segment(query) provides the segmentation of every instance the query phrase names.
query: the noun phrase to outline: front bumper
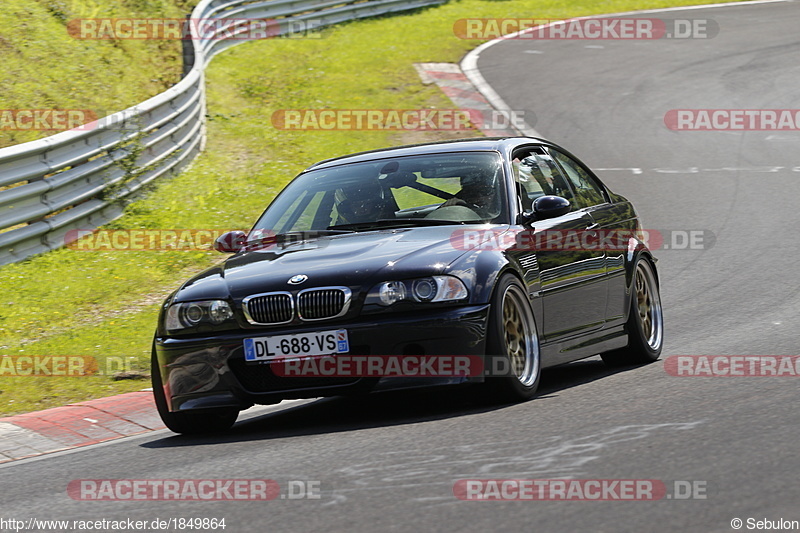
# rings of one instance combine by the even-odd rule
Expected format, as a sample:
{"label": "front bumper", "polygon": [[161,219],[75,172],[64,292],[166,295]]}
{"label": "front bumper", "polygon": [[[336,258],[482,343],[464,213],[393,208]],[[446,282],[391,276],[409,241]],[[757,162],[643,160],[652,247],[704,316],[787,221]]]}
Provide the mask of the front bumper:
{"label": "front bumper", "polygon": [[245,362],[243,344],[244,338],[303,333],[338,328],[347,329],[351,355],[484,355],[489,304],[438,309],[434,311],[361,317],[357,320],[346,323],[334,322],[277,329],[221,331],[218,335],[188,338],[155,337],[155,350],[170,411],[229,407],[246,408],[253,404],[275,403],[284,399],[329,396],[380,389],[401,388],[424,385],[463,383],[477,378],[427,378],[283,377],[274,374],[267,363]]}

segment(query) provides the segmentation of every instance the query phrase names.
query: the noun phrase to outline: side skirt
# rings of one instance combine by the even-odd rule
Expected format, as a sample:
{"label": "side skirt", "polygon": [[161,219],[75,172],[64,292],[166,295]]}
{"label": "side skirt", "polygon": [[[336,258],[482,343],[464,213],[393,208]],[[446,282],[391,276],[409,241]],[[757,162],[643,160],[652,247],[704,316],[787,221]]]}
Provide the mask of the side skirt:
{"label": "side skirt", "polygon": [[542,368],[550,367],[590,357],[608,351],[625,347],[628,343],[628,337],[622,324],[609,330],[605,329],[554,343],[541,345],[542,363]]}

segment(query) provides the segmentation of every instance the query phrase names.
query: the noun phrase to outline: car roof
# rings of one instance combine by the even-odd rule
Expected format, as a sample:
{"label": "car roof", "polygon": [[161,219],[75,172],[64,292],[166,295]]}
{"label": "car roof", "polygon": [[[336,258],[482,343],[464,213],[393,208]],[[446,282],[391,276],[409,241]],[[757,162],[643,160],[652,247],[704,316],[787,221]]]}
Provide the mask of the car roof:
{"label": "car roof", "polygon": [[322,169],[346,164],[413,155],[475,151],[493,151],[503,153],[508,146],[527,142],[534,144],[550,144],[543,140],[536,137],[495,137],[489,138],[483,137],[399,146],[356,153],[324,160],[314,164],[303,171]]}

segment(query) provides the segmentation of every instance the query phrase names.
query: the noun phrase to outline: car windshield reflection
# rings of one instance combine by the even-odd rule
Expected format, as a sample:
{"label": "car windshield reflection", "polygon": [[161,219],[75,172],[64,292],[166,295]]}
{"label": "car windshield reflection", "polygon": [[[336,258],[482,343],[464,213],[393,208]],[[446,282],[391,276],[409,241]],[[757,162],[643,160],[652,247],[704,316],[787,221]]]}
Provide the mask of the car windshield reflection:
{"label": "car windshield reflection", "polygon": [[500,156],[495,152],[464,152],[458,153],[405,157],[344,165],[309,171],[299,176],[279,195],[262,216],[253,230],[278,234],[302,232],[321,232],[341,230],[360,231],[382,228],[504,222],[508,217],[503,191],[503,171]]}

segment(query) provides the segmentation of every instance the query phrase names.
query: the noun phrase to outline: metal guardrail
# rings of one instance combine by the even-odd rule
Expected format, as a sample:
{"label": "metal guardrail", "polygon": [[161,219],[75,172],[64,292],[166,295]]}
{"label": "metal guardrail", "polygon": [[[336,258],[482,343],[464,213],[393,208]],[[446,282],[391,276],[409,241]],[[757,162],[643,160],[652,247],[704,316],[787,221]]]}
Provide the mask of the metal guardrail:
{"label": "metal guardrail", "polygon": [[[100,119],[95,128],[83,131],[71,130],[38,140],[0,149],[0,216],[0,265],[11,263],[63,246],[68,232],[75,229],[95,228],[120,216],[128,203],[143,193],[147,185],[161,177],[177,175],[203,150],[205,139],[205,99],[204,68],[215,55],[247,40],[224,38],[230,29],[215,28],[216,34],[201,39],[195,26],[190,24],[191,44],[185,52],[185,76],[172,88],[133,107]],[[347,21],[439,4],[447,0],[274,0],[264,1],[242,0],[202,0],[189,16],[193,19],[271,19],[270,35],[284,35],[297,25],[312,22],[314,27],[323,27]]]}

